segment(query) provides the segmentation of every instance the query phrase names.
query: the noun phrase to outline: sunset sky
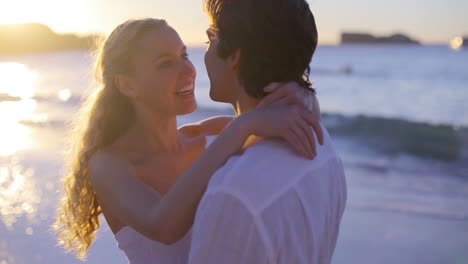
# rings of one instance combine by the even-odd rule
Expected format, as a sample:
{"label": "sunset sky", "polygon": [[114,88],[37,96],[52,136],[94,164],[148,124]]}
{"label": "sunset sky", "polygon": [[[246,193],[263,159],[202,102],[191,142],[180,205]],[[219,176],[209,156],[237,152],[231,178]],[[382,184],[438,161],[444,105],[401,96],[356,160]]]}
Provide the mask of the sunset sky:
{"label": "sunset sky", "polygon": [[[206,39],[204,31],[209,23],[208,19],[202,8],[202,0],[81,0],[77,1],[63,0],[0,0],[0,24],[9,24],[31,22],[39,22],[47,25],[57,32],[77,32],[81,33],[96,32],[107,34],[117,25],[129,18],[155,17],[166,19],[173,27],[177,29],[185,42],[189,44],[202,44]],[[403,32],[425,43],[447,43],[452,38],[459,35],[468,35],[468,1],[460,0],[359,0],[308,0],[318,23],[320,44],[334,44],[338,42],[340,31],[364,31],[376,34],[389,34],[397,32]]]}

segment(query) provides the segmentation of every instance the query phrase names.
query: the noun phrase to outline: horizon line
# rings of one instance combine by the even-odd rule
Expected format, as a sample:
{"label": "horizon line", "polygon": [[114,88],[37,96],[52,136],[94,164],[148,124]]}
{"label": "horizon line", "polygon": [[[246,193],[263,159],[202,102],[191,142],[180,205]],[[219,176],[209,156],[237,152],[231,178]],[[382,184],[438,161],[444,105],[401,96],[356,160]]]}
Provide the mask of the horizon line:
{"label": "horizon line", "polygon": [[[0,26],[13,26],[33,24],[37,24],[46,26],[50,29],[56,34],[61,35],[72,34],[81,37],[100,35],[106,37],[108,34],[101,31],[62,31],[54,29],[54,27],[48,24],[40,22],[21,22],[19,23],[0,23]],[[390,33],[377,33],[373,30],[356,29],[358,30],[340,30],[339,36],[344,33],[359,34],[368,34],[379,37],[384,36],[390,36],[396,34],[402,34],[413,37],[410,34],[400,30],[395,30]],[[414,38],[422,45],[426,45],[430,46],[435,45],[448,45],[453,38],[458,37],[467,38],[468,34],[463,35],[455,35],[451,38],[446,40],[429,41],[425,41]],[[325,46],[334,46],[343,45],[339,40],[335,41],[326,40],[321,42],[320,39],[318,45]],[[205,46],[204,41],[186,41],[187,46],[198,47]],[[366,45],[365,43],[360,45]]]}

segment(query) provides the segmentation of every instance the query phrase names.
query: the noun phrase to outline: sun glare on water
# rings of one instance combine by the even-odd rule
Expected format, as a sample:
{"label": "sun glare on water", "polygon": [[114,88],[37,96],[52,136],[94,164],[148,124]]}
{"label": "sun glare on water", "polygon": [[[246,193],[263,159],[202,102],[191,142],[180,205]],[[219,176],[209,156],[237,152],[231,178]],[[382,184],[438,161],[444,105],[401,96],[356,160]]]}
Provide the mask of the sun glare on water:
{"label": "sun glare on water", "polygon": [[[30,148],[33,144],[30,129],[21,123],[22,120],[26,120],[31,118],[36,110],[37,102],[32,98],[35,94],[37,85],[37,74],[21,63],[9,62],[5,63],[0,63],[0,177],[0,225],[3,225],[10,229],[14,228],[14,224],[20,217],[24,216],[33,219],[37,211],[37,206],[40,202],[40,194],[37,189],[34,179],[34,170],[30,168],[25,168],[20,164],[15,155],[18,151]],[[27,234],[33,234],[33,228],[25,230]]]}
{"label": "sun glare on water", "polygon": [[461,49],[464,42],[463,38],[459,36],[454,38],[450,41],[450,45],[451,49],[455,50],[459,50]]}
{"label": "sun glare on water", "polygon": [[3,224],[9,229],[14,228],[13,224],[21,217],[25,215],[29,218],[34,218],[37,212],[38,205],[41,201],[41,193],[37,188],[37,184],[34,178],[35,171],[32,169],[25,169],[14,161],[8,164],[8,166],[0,167],[0,225]]}
{"label": "sun glare on water", "polygon": [[9,156],[20,150],[30,147],[32,144],[29,129],[21,123],[21,121],[31,119],[37,106],[37,102],[33,98],[36,88],[37,75],[32,71],[22,64],[11,62],[0,63],[0,123],[2,128],[0,131],[0,156]]}

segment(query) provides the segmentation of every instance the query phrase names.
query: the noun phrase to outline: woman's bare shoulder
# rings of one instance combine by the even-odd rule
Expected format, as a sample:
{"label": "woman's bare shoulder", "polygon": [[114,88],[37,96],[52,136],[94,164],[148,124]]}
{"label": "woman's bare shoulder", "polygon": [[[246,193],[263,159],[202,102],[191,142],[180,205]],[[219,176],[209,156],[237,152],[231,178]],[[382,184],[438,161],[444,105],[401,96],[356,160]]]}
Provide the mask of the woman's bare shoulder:
{"label": "woman's bare shoulder", "polygon": [[89,166],[93,168],[101,167],[104,165],[108,164],[119,163],[123,161],[124,160],[115,153],[108,150],[102,150],[98,151],[92,155],[89,161]]}
{"label": "woman's bare shoulder", "polygon": [[111,177],[115,178],[115,175],[124,173],[127,174],[131,174],[133,171],[133,167],[130,162],[117,153],[114,152],[108,149],[103,149],[93,154],[90,159],[88,164],[89,174],[92,182],[96,182],[107,181]]}

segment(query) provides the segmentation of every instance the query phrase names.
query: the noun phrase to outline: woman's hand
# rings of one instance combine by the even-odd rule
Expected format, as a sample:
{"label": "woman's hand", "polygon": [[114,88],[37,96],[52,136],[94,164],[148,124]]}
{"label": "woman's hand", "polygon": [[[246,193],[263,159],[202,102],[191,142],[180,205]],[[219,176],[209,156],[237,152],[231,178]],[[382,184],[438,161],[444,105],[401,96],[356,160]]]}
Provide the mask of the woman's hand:
{"label": "woman's hand", "polygon": [[295,82],[279,83],[275,82],[276,83],[271,83],[264,88],[265,93],[266,92],[270,94],[261,100],[257,107],[257,108],[266,107],[272,104],[295,104],[302,107],[307,108],[312,111],[313,100],[310,100],[315,96],[312,90],[307,89],[301,86]]}
{"label": "woman's hand", "polygon": [[242,115],[237,118],[244,123],[245,127],[248,131],[248,133],[263,137],[278,137],[282,138],[288,142],[302,155],[308,158],[313,159],[316,155],[316,146],[315,144],[314,131],[317,136],[319,143],[323,145],[323,133],[319,123],[314,118],[312,113],[301,107],[294,105],[271,105],[270,107],[258,108]]}
{"label": "woman's hand", "polygon": [[257,108],[266,107],[273,104],[295,104],[299,106],[307,109],[313,113],[313,117],[317,122],[321,119],[320,116],[320,108],[319,103],[315,95],[312,90],[306,89],[295,82],[289,82],[287,83],[271,83],[263,89],[264,91],[269,93],[271,93],[261,100],[257,107]]}
{"label": "woman's hand", "polygon": [[[258,108],[263,108],[276,105],[278,106],[283,105],[296,105],[300,110],[307,113],[309,124],[314,129],[320,144],[323,144],[323,132],[319,123],[320,121],[320,107],[317,99],[312,90],[306,89],[295,82],[290,82],[286,83],[272,83],[264,88],[265,92],[271,93],[261,100],[257,107]],[[313,135],[308,136],[310,144],[314,151],[316,148],[315,141]],[[307,132],[310,132],[308,128]]]}

